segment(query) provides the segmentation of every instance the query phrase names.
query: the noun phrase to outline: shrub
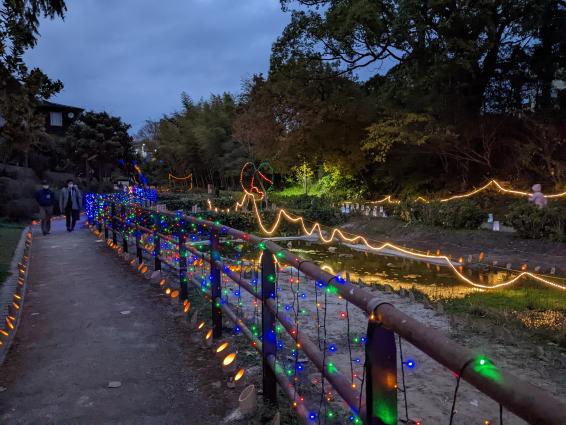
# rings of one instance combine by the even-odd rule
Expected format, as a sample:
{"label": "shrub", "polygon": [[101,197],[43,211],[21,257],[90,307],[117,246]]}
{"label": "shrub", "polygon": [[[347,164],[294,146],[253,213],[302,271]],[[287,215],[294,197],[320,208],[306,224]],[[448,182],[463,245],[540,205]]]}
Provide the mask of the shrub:
{"label": "shrub", "polygon": [[405,221],[415,223],[420,223],[433,226],[440,226],[450,228],[477,229],[484,219],[484,214],[478,204],[468,199],[464,199],[445,203],[435,202],[426,203],[411,201],[402,201],[394,208],[394,215],[396,215]]}
{"label": "shrub", "polygon": [[34,217],[35,213],[39,210],[36,200],[32,198],[22,198],[11,201],[5,205],[4,210],[5,215],[11,220],[16,221],[28,220]]}
{"label": "shrub", "polygon": [[257,226],[255,218],[252,213],[216,213],[212,214],[209,214],[209,219],[214,221],[218,220],[223,225],[247,232],[254,232],[257,230]]}
{"label": "shrub", "polygon": [[566,241],[566,215],[563,207],[559,205],[551,205],[545,208],[540,209],[533,204],[526,201],[519,201],[512,205],[509,212],[506,217],[506,223],[512,226],[521,237],[534,239],[547,238],[559,241]]}
{"label": "shrub", "polygon": [[460,200],[446,203],[433,203],[426,205],[430,208],[434,209],[438,208],[438,213],[440,216],[441,225],[444,227],[451,228],[476,229],[481,225],[485,215],[480,206],[474,201],[467,199]]}

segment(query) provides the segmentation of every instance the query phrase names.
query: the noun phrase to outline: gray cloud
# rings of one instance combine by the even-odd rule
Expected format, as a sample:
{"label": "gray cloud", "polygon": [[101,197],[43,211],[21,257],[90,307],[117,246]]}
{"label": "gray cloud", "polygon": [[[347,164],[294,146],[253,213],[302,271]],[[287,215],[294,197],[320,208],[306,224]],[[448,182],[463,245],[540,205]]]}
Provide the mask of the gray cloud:
{"label": "gray cloud", "polygon": [[254,73],[267,71],[271,46],[290,18],[281,12],[278,0],[163,0],[159,2],[144,0],[67,0],[68,12],[65,20],[43,21],[40,28],[41,35],[38,46],[26,54],[27,65],[41,67],[50,77],[61,79],[65,85],[63,92],[51,100],[121,116],[137,130],[146,119],[156,119],[179,108],[181,90],[196,99],[225,91],[238,92],[242,80]]}

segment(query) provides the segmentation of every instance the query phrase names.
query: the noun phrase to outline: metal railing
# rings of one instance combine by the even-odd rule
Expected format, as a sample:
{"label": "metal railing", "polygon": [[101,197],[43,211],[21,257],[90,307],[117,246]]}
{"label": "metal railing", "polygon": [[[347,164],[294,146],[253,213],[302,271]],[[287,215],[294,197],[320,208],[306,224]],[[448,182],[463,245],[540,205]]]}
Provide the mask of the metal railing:
{"label": "metal railing", "polygon": [[[210,263],[210,281],[211,319],[214,338],[221,338],[223,317],[235,323],[251,340],[263,359],[263,397],[266,402],[277,404],[276,382],[291,400],[298,416],[307,424],[316,423],[316,417],[304,406],[286,375],[276,367],[276,325],[280,324],[355,414],[355,422],[376,425],[390,425],[398,422],[397,407],[397,349],[395,335],[402,337],[433,359],[473,386],[511,412],[532,424],[566,424],[566,405],[546,392],[501,370],[484,357],[479,357],[439,332],[410,317],[365,288],[324,271],[314,263],[301,258],[271,241],[221,224],[181,213],[162,212],[121,201],[119,205],[109,195],[90,195],[89,222],[109,239],[111,233],[112,243],[118,246],[118,235],[122,240],[122,249],[127,252],[129,236],[134,235],[137,261],[142,264],[145,252],[154,258],[153,268],[160,271],[164,262],[178,271],[181,304],[188,299],[188,289],[190,285],[202,290],[201,282],[187,275],[187,259],[190,254]],[[277,309],[275,281],[277,262],[286,264],[313,280],[326,291],[337,294],[368,315],[365,372],[367,377],[365,401],[361,402],[349,379],[334,367],[330,370],[328,357],[306,334],[297,332],[297,326],[289,315],[283,314]],[[232,238],[257,246],[262,250],[260,282],[254,283],[223,265],[219,249],[221,238]],[[257,300],[261,307],[261,337],[257,337],[221,298],[221,277],[222,273]],[[208,253],[197,250],[186,241],[191,231],[211,245]],[[175,262],[161,252],[164,241],[175,245],[179,260]],[[150,235],[152,243],[150,247],[142,243],[142,235]]]}

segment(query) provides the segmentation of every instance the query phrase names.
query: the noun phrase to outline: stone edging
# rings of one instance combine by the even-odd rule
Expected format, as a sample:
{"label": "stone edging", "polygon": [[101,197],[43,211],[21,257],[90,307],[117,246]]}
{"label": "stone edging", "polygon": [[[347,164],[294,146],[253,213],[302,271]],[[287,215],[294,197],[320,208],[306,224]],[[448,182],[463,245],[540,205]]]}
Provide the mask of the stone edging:
{"label": "stone edging", "polygon": [[23,231],[13,256],[9,272],[11,273],[6,280],[0,287],[0,366],[2,365],[8,352],[18,328],[23,310],[25,296],[28,284],[29,266],[31,256],[32,242],[32,233],[31,226],[27,226]]}

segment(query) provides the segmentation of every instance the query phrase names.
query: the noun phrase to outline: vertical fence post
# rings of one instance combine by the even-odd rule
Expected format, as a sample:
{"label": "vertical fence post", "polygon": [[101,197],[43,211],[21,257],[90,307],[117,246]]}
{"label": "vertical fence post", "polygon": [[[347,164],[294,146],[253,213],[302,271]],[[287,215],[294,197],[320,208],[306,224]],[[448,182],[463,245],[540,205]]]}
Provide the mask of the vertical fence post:
{"label": "vertical fence post", "polygon": [[117,244],[117,238],[116,225],[117,221],[116,216],[116,206],[114,201],[112,201],[111,204],[111,218],[110,220],[112,228],[112,240],[114,244]]}
{"label": "vertical fence post", "polygon": [[101,196],[100,195],[96,195],[96,212],[95,212],[98,230],[100,232],[102,232],[102,226],[103,214],[100,214],[100,210],[103,205],[103,201]]}
{"label": "vertical fence post", "polygon": [[272,253],[264,249],[261,261],[261,287],[262,309],[262,355],[263,377],[263,396],[265,401],[273,405],[277,405],[276,386],[276,377],[274,372],[269,365],[267,361],[268,356],[276,356],[276,345],[275,316],[266,305],[266,301],[270,298],[275,298],[275,282],[276,278],[275,271],[275,259]]}
{"label": "vertical fence post", "polygon": [[141,264],[143,261],[143,253],[141,245],[141,231],[137,225],[135,227],[135,234],[136,254],[138,259],[138,263]]}
{"label": "vertical fence post", "polygon": [[122,213],[122,220],[123,218],[122,227],[122,239],[123,249],[124,253],[128,253],[128,247],[129,231],[129,227],[127,223],[127,212],[126,207],[123,203],[121,207]]}
{"label": "vertical fence post", "polygon": [[397,361],[395,337],[394,333],[386,329],[374,320],[369,320],[368,327],[366,349],[366,371],[367,381],[366,390],[367,424],[372,425],[392,425],[398,423],[397,400]]}
{"label": "vertical fence post", "polygon": [[108,227],[109,223],[106,219],[105,212],[106,212],[106,208],[104,208],[104,205],[105,201],[103,201],[103,213],[104,229],[105,240],[107,240],[109,236],[109,234]]}
{"label": "vertical fence post", "polygon": [[161,270],[161,261],[160,257],[161,253],[161,243],[159,235],[159,231],[160,215],[157,211],[154,215],[154,230],[153,237],[154,247],[153,251],[154,259],[154,271]]}
{"label": "vertical fence post", "polygon": [[221,259],[219,248],[219,234],[217,229],[211,229],[210,238],[210,273],[211,285],[212,307],[211,315],[213,328],[213,338],[220,338],[222,335],[222,311],[220,307],[217,303],[221,298],[221,270],[215,262]]}
{"label": "vertical fence post", "polygon": [[188,298],[188,292],[187,269],[187,261],[188,253],[186,245],[187,240],[187,236],[185,232],[180,232],[178,236],[178,240],[179,246],[178,245],[179,257],[179,270],[180,292],[179,299],[181,303]]}

